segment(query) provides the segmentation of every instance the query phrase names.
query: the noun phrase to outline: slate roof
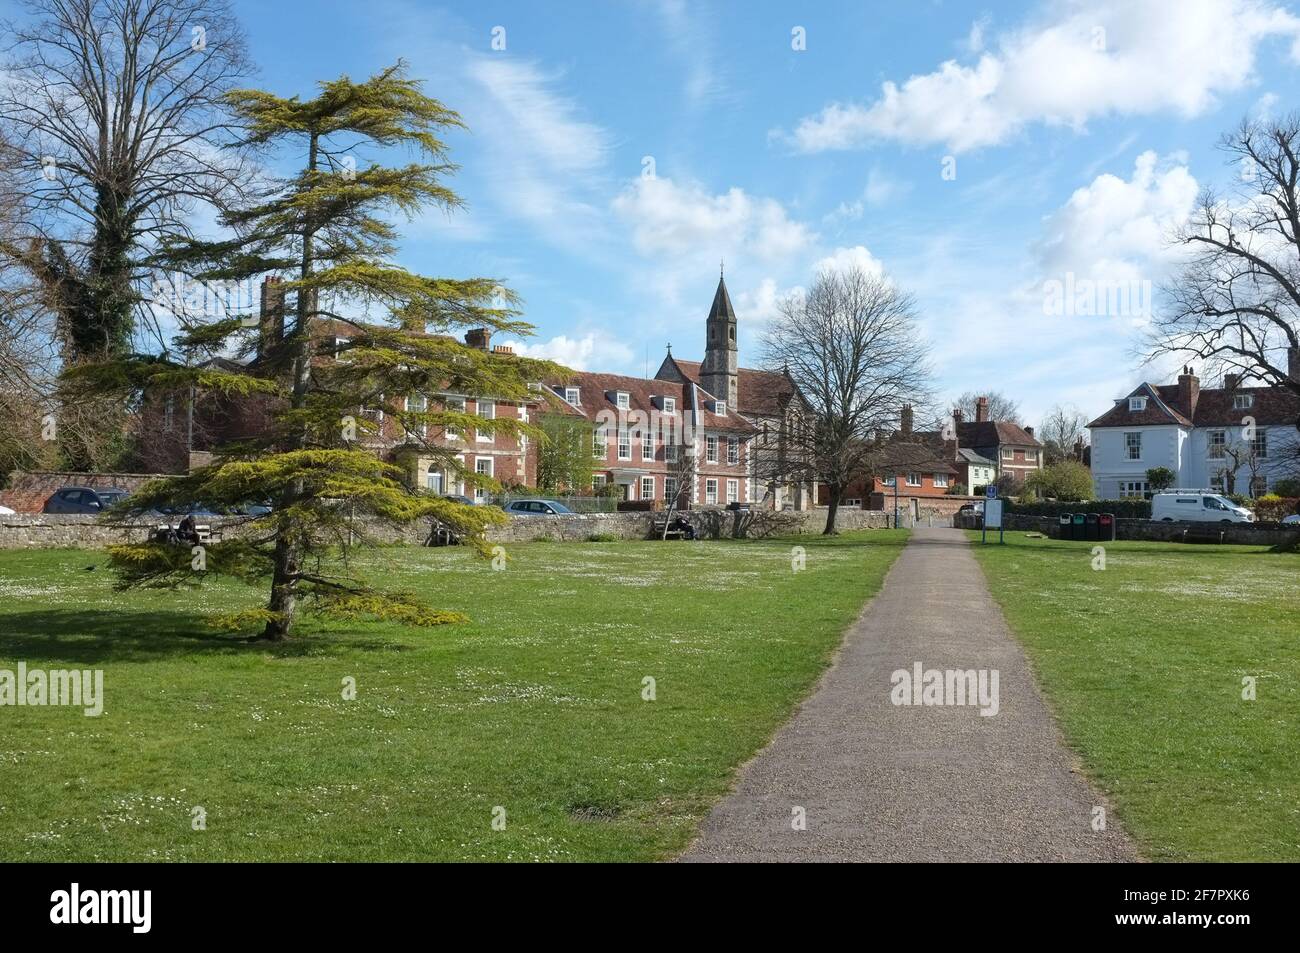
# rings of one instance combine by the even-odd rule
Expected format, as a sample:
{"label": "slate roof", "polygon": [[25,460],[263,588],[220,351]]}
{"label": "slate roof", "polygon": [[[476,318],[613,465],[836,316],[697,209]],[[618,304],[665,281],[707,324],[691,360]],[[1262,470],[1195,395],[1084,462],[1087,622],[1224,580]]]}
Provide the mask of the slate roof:
{"label": "slate roof", "polygon": [[964,462],[975,465],[992,467],[997,465],[994,461],[981,455],[972,449],[966,448],[958,448],[957,454]]}
{"label": "slate roof", "polygon": [[709,314],[709,318],[722,317],[734,321],[736,317],[724,280],[720,279]]}

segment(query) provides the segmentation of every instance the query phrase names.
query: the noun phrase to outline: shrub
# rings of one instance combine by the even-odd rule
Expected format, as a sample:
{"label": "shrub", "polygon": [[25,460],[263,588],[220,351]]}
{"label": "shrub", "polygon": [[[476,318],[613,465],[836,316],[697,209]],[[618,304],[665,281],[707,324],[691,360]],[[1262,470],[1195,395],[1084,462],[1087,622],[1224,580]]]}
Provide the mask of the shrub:
{"label": "shrub", "polygon": [[595,543],[614,542],[618,541],[619,537],[613,534],[607,533],[594,533],[587,536],[587,541]]}
{"label": "shrub", "polygon": [[1149,487],[1152,492],[1160,492],[1173,486],[1177,478],[1173,471],[1165,467],[1154,467],[1146,471],[1146,476]]}
{"label": "shrub", "polygon": [[1058,517],[1063,513],[1111,513],[1118,519],[1150,519],[1152,510],[1150,500],[1123,499],[1121,500],[1093,500],[1078,502],[1052,501],[1042,501],[1030,504],[1007,501],[1006,512],[1034,516]]}
{"label": "shrub", "polygon": [[1300,478],[1289,478],[1276,481],[1273,493],[1282,497],[1300,497]]}
{"label": "shrub", "polygon": [[1090,500],[1094,492],[1091,471],[1078,461],[1066,460],[1033,472],[1026,479],[1026,487],[1041,496],[1066,501]]}
{"label": "shrub", "polygon": [[1300,498],[1294,497],[1283,497],[1272,493],[1255,501],[1254,510],[1256,517],[1259,521],[1277,522],[1289,515],[1300,512]]}

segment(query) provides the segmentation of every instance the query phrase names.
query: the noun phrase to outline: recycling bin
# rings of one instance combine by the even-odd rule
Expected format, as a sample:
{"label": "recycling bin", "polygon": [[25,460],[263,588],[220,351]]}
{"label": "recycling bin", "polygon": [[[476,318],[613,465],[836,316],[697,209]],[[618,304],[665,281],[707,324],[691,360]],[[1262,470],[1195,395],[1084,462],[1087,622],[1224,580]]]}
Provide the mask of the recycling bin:
{"label": "recycling bin", "polygon": [[1103,541],[1115,541],[1116,537],[1116,524],[1115,515],[1110,513],[1100,514],[1099,523],[1100,534],[1099,538]]}
{"label": "recycling bin", "polygon": [[1090,541],[1096,541],[1100,540],[1100,515],[1097,513],[1087,513],[1085,520],[1085,538]]}
{"label": "recycling bin", "polygon": [[1058,539],[1063,540],[1067,540],[1071,538],[1072,514],[1068,513],[1061,513],[1058,518]]}
{"label": "recycling bin", "polygon": [[1074,513],[1072,517],[1071,534],[1070,539],[1075,540],[1082,540],[1086,539],[1086,530],[1085,526],[1086,518],[1086,514],[1080,513]]}

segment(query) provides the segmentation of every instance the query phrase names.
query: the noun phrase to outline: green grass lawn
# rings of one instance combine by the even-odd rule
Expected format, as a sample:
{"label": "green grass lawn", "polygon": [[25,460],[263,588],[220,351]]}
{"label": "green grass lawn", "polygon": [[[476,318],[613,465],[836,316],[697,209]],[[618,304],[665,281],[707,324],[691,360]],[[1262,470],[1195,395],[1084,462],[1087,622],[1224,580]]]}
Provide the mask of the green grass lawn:
{"label": "green grass lawn", "polygon": [[[974,546],[996,599],[1026,648],[1067,737],[1151,860],[1300,860],[1300,554],[1272,554],[1260,547],[1115,542],[1106,544],[1106,569],[1094,571],[1090,543],[1031,539],[1008,532],[1006,546]],[[1255,676],[1257,700],[1243,701],[1243,677]]]}
{"label": "green grass lawn", "polygon": [[[736,767],[759,749],[813,685],[852,620],[901,549],[906,533],[876,530],[828,540],[805,538],[806,570],[791,571],[791,542],[529,544],[511,547],[509,567],[499,572],[467,551],[393,547],[365,555],[366,571],[387,586],[423,592],[438,606],[466,611],[473,622],[423,631],[382,623],[303,623],[298,640],[281,647],[245,644],[205,627],[201,615],[263,604],[265,594],[227,582],[191,592],[115,592],[102,554],[78,551],[0,551],[0,668],[103,668],[105,713],[96,719],[71,708],[0,707],[0,858],[7,860],[640,860],[667,857],[687,844],[704,812],[726,791]],[[194,807],[205,809],[207,830],[191,830]],[[641,700],[645,677],[655,678],[656,701]],[[341,698],[346,677],[356,679],[356,700]],[[497,806],[505,808],[505,830],[491,826]]]}

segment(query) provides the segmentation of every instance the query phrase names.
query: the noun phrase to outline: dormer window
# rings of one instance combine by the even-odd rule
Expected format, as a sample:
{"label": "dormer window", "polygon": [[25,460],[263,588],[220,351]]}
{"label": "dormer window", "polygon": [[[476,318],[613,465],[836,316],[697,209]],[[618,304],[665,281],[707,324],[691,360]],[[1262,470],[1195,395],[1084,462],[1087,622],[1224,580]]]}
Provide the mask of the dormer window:
{"label": "dormer window", "polygon": [[727,412],[727,406],[725,401],[716,401],[715,403],[714,412],[720,416],[725,416]]}
{"label": "dormer window", "polygon": [[1129,397],[1129,411],[1138,412],[1146,410],[1147,400],[1146,396],[1137,396],[1135,397]]}
{"label": "dormer window", "polygon": [[666,396],[662,398],[663,404],[663,411],[666,413],[675,413],[676,409],[676,401],[674,397],[668,397]]}
{"label": "dormer window", "polygon": [[620,409],[629,409],[630,405],[630,397],[628,392],[616,392],[616,406]]}
{"label": "dormer window", "polygon": [[569,403],[576,406],[580,404],[580,389],[577,387],[565,387],[565,400]]}
{"label": "dormer window", "polygon": [[1234,409],[1239,410],[1251,409],[1253,406],[1254,398],[1254,394],[1236,394],[1234,397]]}

